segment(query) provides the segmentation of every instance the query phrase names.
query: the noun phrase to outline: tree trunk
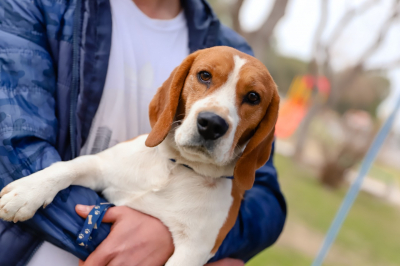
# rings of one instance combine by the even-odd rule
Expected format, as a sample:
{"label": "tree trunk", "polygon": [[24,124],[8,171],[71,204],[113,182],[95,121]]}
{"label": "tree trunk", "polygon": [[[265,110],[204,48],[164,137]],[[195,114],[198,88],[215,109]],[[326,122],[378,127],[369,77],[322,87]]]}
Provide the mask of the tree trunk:
{"label": "tree trunk", "polygon": [[330,188],[336,189],[340,187],[344,183],[345,179],[345,173],[347,169],[347,168],[341,166],[341,165],[334,161],[326,163],[321,170],[320,181],[322,184]]}
{"label": "tree trunk", "polygon": [[275,0],[274,4],[268,17],[261,27],[256,31],[248,33],[241,32],[248,41],[254,52],[256,57],[262,61],[265,60],[266,51],[270,46],[270,41],[273,34],[275,28],[282,17],[284,17],[289,0]]}
{"label": "tree trunk", "polygon": [[297,135],[296,139],[294,157],[299,162],[302,158],[305,145],[307,140],[307,136],[309,132],[309,128],[315,116],[323,109],[323,105],[318,102],[314,101],[313,105],[310,108],[300,125],[297,131]]}

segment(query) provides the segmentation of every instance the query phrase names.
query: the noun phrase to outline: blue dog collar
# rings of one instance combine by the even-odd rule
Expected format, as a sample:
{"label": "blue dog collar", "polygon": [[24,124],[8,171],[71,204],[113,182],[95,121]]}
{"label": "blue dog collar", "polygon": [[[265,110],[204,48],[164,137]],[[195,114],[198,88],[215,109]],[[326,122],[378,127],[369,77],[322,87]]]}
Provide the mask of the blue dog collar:
{"label": "blue dog collar", "polygon": [[97,232],[98,227],[101,223],[104,216],[107,210],[114,205],[110,203],[100,203],[100,205],[96,205],[91,211],[88,216],[82,229],[76,241],[80,246],[87,247],[89,242],[94,237]]}

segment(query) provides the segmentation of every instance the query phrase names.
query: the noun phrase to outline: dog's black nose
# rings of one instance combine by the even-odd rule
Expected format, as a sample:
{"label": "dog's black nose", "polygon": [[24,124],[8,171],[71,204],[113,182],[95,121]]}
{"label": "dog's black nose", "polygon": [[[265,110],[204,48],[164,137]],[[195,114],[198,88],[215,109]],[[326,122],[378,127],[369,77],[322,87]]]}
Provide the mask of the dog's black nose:
{"label": "dog's black nose", "polygon": [[229,127],[229,126],[225,120],[221,117],[213,113],[209,112],[200,112],[197,118],[197,124],[198,130],[201,136],[206,140],[215,140],[224,135],[227,131]]}

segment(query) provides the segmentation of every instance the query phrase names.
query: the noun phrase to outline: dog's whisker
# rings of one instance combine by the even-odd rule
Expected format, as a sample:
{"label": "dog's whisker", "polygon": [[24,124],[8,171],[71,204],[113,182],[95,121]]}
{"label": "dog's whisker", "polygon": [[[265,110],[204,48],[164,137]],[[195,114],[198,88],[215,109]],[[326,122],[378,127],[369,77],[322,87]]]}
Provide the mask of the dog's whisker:
{"label": "dog's whisker", "polygon": [[233,158],[237,159],[238,158],[241,156],[242,152],[241,152],[243,147],[236,147],[238,148],[234,149],[233,154]]}
{"label": "dog's whisker", "polygon": [[183,120],[178,120],[173,122],[172,125],[176,124],[175,123],[179,124],[184,120],[182,119]]}
{"label": "dog's whisker", "polygon": [[185,114],[181,113],[183,114],[179,114],[178,113],[177,118],[179,118],[179,116],[183,116],[184,118]]}

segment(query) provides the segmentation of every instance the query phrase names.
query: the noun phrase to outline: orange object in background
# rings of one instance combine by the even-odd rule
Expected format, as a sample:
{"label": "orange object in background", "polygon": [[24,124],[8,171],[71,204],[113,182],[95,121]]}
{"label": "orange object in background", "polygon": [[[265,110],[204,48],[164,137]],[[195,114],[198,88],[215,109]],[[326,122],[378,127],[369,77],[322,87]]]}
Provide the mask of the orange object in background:
{"label": "orange object in background", "polygon": [[275,135],[279,138],[287,138],[291,136],[296,130],[303,119],[308,109],[309,108],[305,105],[292,100],[288,100],[282,105],[280,110],[278,120],[275,129]]}
{"label": "orange object in background", "polygon": [[310,75],[300,76],[295,77],[286,96],[286,100],[281,105],[278,119],[275,130],[275,133],[278,138],[288,138],[294,133],[307,113],[311,100],[314,84],[318,90],[318,94],[325,100],[327,100],[330,92],[330,84],[328,79],[323,76],[317,79]]}

